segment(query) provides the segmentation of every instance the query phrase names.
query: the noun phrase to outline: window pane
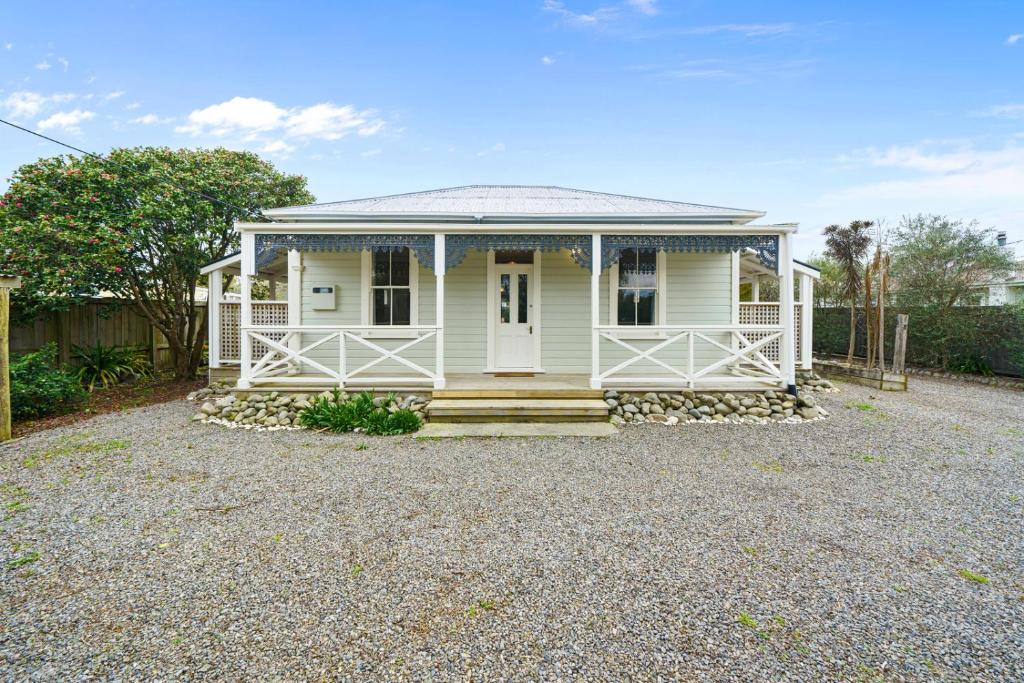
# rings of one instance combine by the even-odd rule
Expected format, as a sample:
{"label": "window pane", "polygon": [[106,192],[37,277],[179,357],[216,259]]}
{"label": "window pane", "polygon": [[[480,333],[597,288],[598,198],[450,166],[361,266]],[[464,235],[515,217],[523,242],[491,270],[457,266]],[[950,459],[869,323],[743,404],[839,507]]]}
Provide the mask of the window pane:
{"label": "window pane", "polygon": [[636,307],[635,290],[621,289],[618,292],[618,306],[617,325],[636,325]]}
{"label": "window pane", "polygon": [[623,250],[619,265],[619,287],[652,288],[656,287],[656,272],[657,254],[656,250],[639,250]]}
{"label": "window pane", "polygon": [[510,274],[505,273],[500,275],[500,321],[503,323],[510,323]]}
{"label": "window pane", "polygon": [[411,321],[411,312],[410,290],[407,288],[398,288],[391,290],[392,302],[392,325],[409,325]]}
{"label": "window pane", "polygon": [[529,250],[497,250],[495,253],[495,264],[532,264],[534,257],[533,251]]}
{"label": "window pane", "polygon": [[618,263],[619,267],[619,287],[630,287],[630,276],[636,272],[637,262],[637,253],[635,249],[623,249],[620,253],[620,258]]}
{"label": "window pane", "polygon": [[387,325],[391,324],[391,308],[390,304],[391,300],[390,292],[387,288],[373,289],[373,324],[378,325]]}
{"label": "window pane", "polygon": [[528,275],[522,272],[518,277],[518,308],[517,317],[519,323],[524,324],[528,322]]}
{"label": "window pane", "polygon": [[386,251],[372,251],[372,285],[377,286],[386,285],[390,284],[389,277],[390,252]]}
{"label": "window pane", "polygon": [[409,286],[410,262],[410,253],[408,248],[403,248],[391,252],[391,280],[390,284],[393,286]]}
{"label": "window pane", "polygon": [[656,290],[652,289],[638,290],[636,313],[636,325],[655,325],[655,312]]}

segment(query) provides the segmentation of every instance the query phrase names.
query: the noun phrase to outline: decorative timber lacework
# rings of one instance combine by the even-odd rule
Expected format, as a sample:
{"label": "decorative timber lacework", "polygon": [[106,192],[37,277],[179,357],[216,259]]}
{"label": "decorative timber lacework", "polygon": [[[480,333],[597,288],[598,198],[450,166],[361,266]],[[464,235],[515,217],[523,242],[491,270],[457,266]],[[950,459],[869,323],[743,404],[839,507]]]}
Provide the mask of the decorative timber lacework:
{"label": "decorative timber lacework", "polygon": [[721,252],[738,251],[750,248],[755,250],[762,263],[778,272],[778,235],[638,235],[634,236],[612,235],[603,235],[601,241],[601,262],[602,268],[610,266],[619,261],[620,251],[624,249],[653,249],[669,252]]}
{"label": "decorative timber lacework", "polygon": [[280,253],[295,250],[306,252],[347,252],[368,250],[377,251],[395,250],[407,247],[413,250],[420,264],[432,270],[434,266],[434,238],[432,234],[414,235],[374,234],[257,234],[255,238],[256,260],[256,268],[263,268],[270,264]]}
{"label": "decorative timber lacework", "polygon": [[544,252],[552,252],[567,248],[575,262],[582,268],[590,270],[592,262],[592,237],[588,235],[552,235],[548,234],[526,235],[480,234],[447,234],[445,240],[446,268],[453,268],[463,261],[468,251],[472,249],[483,250],[538,250]]}

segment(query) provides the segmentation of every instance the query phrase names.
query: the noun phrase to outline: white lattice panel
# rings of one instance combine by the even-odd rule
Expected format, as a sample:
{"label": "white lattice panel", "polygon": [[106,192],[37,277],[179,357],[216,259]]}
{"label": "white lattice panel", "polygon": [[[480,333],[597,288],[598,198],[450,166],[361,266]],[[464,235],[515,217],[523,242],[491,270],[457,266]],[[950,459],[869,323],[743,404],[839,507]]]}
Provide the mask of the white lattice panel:
{"label": "white lattice panel", "polygon": [[[240,360],[240,302],[221,302],[220,307],[220,320],[221,360]],[[252,321],[255,326],[284,326],[288,324],[288,307],[286,302],[252,302]],[[259,357],[267,353],[268,349],[265,345],[257,343],[253,348],[253,357]],[[284,333],[270,333],[267,337],[279,340]]]}
{"label": "white lattice panel", "polygon": [[[779,303],[756,303],[742,302],[740,306],[739,324],[744,325],[779,325]],[[794,303],[794,323],[795,359],[799,359],[801,355],[802,307],[801,303]],[[779,342],[773,342],[765,346],[764,355],[773,362],[779,362]],[[751,342],[765,337],[768,333],[750,333]]]}

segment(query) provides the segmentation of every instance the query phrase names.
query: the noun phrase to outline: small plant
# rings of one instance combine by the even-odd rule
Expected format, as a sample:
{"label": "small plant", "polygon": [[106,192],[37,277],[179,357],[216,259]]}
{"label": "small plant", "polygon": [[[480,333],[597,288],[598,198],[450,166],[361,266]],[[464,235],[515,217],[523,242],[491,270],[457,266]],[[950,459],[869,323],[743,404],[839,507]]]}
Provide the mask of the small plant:
{"label": "small plant", "polygon": [[40,554],[36,551],[30,551],[10,561],[6,565],[7,569],[10,570],[29,564],[36,562],[40,559]]}
{"label": "small plant", "polygon": [[350,577],[355,578],[361,574],[364,570],[361,564],[356,563],[352,567],[350,571]]}
{"label": "small plant", "polygon": [[393,435],[409,433],[418,430],[422,425],[420,418],[408,409],[401,409],[391,412],[386,408],[395,402],[394,394],[389,394],[381,407],[375,406],[373,396],[368,392],[363,392],[346,401],[341,400],[340,392],[335,392],[332,397],[319,397],[313,401],[311,405],[300,413],[298,419],[300,424],[315,429],[323,429],[340,433],[350,432],[360,429],[370,435]]}
{"label": "small plant", "polygon": [[76,376],[58,365],[56,345],[51,343],[37,351],[21,355],[12,360],[10,368],[10,389],[12,417],[17,420],[44,416],[68,411],[83,400],[86,394]]}
{"label": "small plant", "polygon": [[119,383],[127,376],[145,377],[150,374],[149,364],[141,350],[133,347],[107,347],[98,344],[92,347],[73,346],[73,357],[80,362],[78,377],[91,393],[98,382],[105,388]]}
{"label": "small plant", "polygon": [[969,581],[985,585],[989,584],[990,580],[986,577],[964,568],[958,569],[958,574],[963,578]]}
{"label": "small plant", "polygon": [[358,451],[363,451],[368,449],[369,445],[365,443],[361,443],[356,445],[355,450]]}
{"label": "small plant", "polygon": [[781,473],[785,470],[782,465],[778,463],[769,463],[755,462],[752,466],[764,472],[773,473]]}
{"label": "small plant", "polygon": [[866,412],[876,411],[877,408],[871,404],[863,402],[853,402],[846,404],[846,407]]}
{"label": "small plant", "polygon": [[758,621],[746,612],[740,612],[737,617],[737,621],[741,624],[751,629],[756,630],[759,625]]}

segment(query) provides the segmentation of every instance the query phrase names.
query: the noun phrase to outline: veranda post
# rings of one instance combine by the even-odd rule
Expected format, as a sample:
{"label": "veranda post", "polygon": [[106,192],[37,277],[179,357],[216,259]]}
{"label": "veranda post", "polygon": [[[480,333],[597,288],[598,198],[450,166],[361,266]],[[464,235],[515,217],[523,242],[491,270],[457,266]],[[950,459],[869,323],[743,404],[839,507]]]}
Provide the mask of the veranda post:
{"label": "veranda post", "polygon": [[20,277],[0,274],[0,443],[11,438],[10,370],[9,363],[9,312],[10,290],[21,286]]}

